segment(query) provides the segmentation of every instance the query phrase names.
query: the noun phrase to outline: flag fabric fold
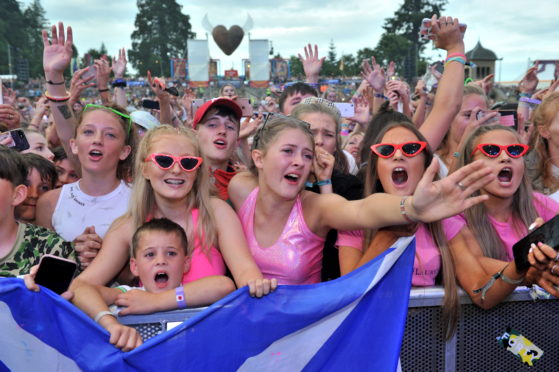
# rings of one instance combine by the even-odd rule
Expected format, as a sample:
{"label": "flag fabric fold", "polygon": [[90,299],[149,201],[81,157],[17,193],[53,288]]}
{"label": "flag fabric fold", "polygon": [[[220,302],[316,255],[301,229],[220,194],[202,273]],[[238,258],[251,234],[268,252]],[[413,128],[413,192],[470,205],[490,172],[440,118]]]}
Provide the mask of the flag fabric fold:
{"label": "flag fabric fold", "polygon": [[277,371],[396,370],[406,318],[415,248],[415,241],[411,238],[400,238],[393,247],[363,267],[334,281],[304,286],[279,286],[274,293],[259,299],[251,298],[246,288],[241,288],[173,329],[150,339],[140,347],[128,353],[122,352],[108,343],[108,333],[82,312],[56,294],[44,289],[37,293],[28,291],[20,279],[0,279],[0,370],[28,370],[37,365],[43,371],[71,371],[75,370],[98,371],[161,371],[184,370],[223,371],[248,371],[271,370]]}

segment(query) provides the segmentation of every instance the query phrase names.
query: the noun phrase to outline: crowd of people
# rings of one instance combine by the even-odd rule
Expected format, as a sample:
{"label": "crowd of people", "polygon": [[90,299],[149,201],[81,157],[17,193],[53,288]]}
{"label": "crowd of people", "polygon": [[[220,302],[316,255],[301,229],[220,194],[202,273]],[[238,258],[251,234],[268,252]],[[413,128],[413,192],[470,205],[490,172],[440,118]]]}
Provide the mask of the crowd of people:
{"label": "crowd of people", "polygon": [[[395,74],[393,62],[386,69],[373,58],[363,62],[362,82],[352,97],[354,112],[344,116],[338,108],[339,92],[328,88],[320,98],[316,89],[322,62],[316,47],[307,46],[302,60],[307,80],[286,85],[277,100],[272,93],[253,106],[255,114],[246,116],[234,86],[225,85],[217,96],[198,105],[194,91],[168,86],[163,78],[146,76],[159,108],[146,109],[126,95],[126,56],[123,49],[114,60],[100,59],[92,66],[75,72],[69,83],[63,75],[72,58],[73,31],[61,23],[43,34],[44,94],[34,101],[5,88],[0,113],[0,133],[22,129],[30,146],[17,152],[10,136],[0,137],[0,277],[24,276],[29,289],[38,290],[34,278],[40,258],[48,253],[75,261],[80,269],[64,296],[110,332],[110,343],[127,352],[143,343],[135,329],[120,324],[115,314],[139,314],[207,305],[246,285],[254,297],[270,296],[278,285],[302,285],[337,279],[372,260],[394,244],[399,237],[415,235],[416,247],[412,286],[444,286],[443,323],[448,338],[455,331],[459,308],[458,286],[478,305],[486,310],[501,302],[519,285],[536,285],[559,297],[559,253],[543,242],[534,243],[528,255],[529,270],[515,266],[512,246],[534,228],[555,217],[559,209],[559,81],[539,92],[536,67],[529,69],[518,87],[517,123],[506,122],[489,100],[490,79],[465,84],[464,68],[467,60],[458,18],[432,16],[432,37],[436,47],[447,52],[443,71],[430,91],[420,79],[413,89]],[[96,96],[83,99],[82,94],[87,88],[96,90]]]}

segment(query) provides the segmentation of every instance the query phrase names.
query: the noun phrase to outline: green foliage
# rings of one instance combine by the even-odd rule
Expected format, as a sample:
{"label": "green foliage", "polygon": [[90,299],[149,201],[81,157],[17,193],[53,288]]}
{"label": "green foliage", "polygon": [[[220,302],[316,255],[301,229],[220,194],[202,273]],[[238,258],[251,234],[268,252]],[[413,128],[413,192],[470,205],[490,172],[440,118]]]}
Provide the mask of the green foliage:
{"label": "green foliage", "polygon": [[158,1],[138,0],[138,13],[135,19],[135,29],[131,36],[132,42],[132,49],[128,50],[129,60],[141,75],[146,75],[149,69],[156,75],[170,76],[170,57],[186,58],[187,46],[187,39],[195,37],[195,33],[191,32],[190,17],[181,12],[182,7],[174,0],[162,0]]}
{"label": "green foliage", "polygon": [[302,63],[298,57],[296,56],[291,56],[289,61],[290,65],[291,74],[292,78],[300,80],[303,80],[305,75],[304,76],[304,71]]}

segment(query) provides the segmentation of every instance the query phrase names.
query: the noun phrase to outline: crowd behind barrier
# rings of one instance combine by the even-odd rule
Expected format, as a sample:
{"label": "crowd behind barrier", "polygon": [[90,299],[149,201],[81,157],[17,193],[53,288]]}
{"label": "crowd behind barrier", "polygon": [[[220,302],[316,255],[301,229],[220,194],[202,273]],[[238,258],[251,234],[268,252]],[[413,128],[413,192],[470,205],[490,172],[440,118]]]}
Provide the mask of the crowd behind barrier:
{"label": "crowd behind barrier", "polygon": [[559,254],[551,233],[516,249],[514,244],[544,223],[555,224],[559,208],[559,65],[550,84],[539,82],[536,61],[516,86],[494,84],[492,74],[473,82],[466,74],[469,61],[457,18],[432,16],[430,34],[435,46],[448,53],[441,68],[429,66],[429,79],[406,82],[397,76],[394,61],[382,66],[374,57],[362,63],[362,77],[319,80],[323,60],[317,46],[307,45],[301,58],[306,80],[258,88],[217,80],[207,88],[189,88],[188,82],[152,76],[125,78],[127,62],[124,48],[112,61],[101,57],[88,67],[74,71],[71,81],[63,75],[71,60],[73,38],[84,37],[61,23],[43,32],[45,78],[2,90],[4,102],[0,109],[0,163],[1,211],[0,276],[25,276],[27,288],[37,291],[45,279],[43,257],[55,254],[78,268],[75,279],[59,292],[110,333],[110,343],[128,352],[176,322],[197,314],[196,308],[214,303],[245,285],[252,297],[266,297],[280,285],[318,284],[350,274],[386,252],[403,237],[415,236],[416,252],[411,275],[412,292],[401,356],[403,370],[492,370],[513,364],[514,355],[495,339],[514,328],[539,348],[520,356],[542,370],[558,364],[553,328],[558,319],[557,299],[528,302],[526,284],[535,297],[559,296]]}

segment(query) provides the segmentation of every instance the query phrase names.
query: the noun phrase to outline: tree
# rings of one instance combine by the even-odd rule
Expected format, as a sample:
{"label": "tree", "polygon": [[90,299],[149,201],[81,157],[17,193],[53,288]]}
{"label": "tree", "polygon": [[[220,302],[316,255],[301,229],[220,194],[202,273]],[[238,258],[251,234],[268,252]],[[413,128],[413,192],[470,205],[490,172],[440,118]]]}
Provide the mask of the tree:
{"label": "tree", "polygon": [[302,63],[298,57],[296,56],[291,56],[289,60],[290,67],[291,77],[295,79],[301,80],[301,78],[304,78],[304,71]]}
{"label": "tree", "polygon": [[190,17],[181,12],[182,7],[174,0],[162,0],[158,1],[138,0],[138,13],[135,19],[135,29],[131,36],[132,42],[132,49],[128,50],[129,60],[138,71],[140,75],[146,75],[149,69],[156,75],[170,76],[170,57],[176,57],[185,58],[187,53],[187,39],[195,38],[195,33],[191,32]]}
{"label": "tree", "polygon": [[26,25],[28,36],[28,43],[25,49],[27,49],[25,54],[29,63],[29,73],[31,77],[38,77],[43,75],[42,55],[43,51],[43,43],[41,33],[44,30],[48,28],[48,22],[46,18],[46,13],[39,0],[35,0],[24,10],[23,15]]}
{"label": "tree", "polygon": [[404,61],[412,44],[409,40],[402,36],[394,34],[384,33],[381,37],[373,52],[377,62],[382,65],[387,66],[391,60],[396,63],[396,69],[401,75],[404,65]]}
{"label": "tree", "polygon": [[440,15],[444,8],[448,2],[447,0],[405,0],[400,7],[395,13],[393,17],[385,19],[383,27],[386,33],[399,35],[404,37],[411,43],[407,51],[407,55],[405,59],[405,75],[407,80],[417,76],[417,62],[419,58],[419,54],[423,51],[424,47],[427,42],[419,39],[419,32],[423,18],[430,18],[434,14]]}
{"label": "tree", "polygon": [[331,77],[338,76],[342,73],[339,68],[339,62],[337,59],[336,47],[332,39],[330,43],[328,52],[327,57],[324,62],[321,71],[319,75]]}
{"label": "tree", "polygon": [[3,0],[0,9],[0,74],[15,73],[15,63],[19,56],[23,52],[22,48],[27,45],[28,39],[28,35],[24,18],[18,3],[16,0]]}

